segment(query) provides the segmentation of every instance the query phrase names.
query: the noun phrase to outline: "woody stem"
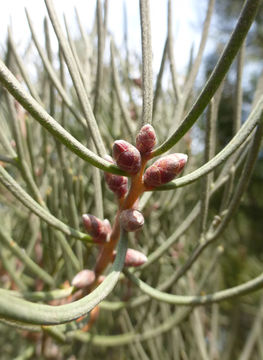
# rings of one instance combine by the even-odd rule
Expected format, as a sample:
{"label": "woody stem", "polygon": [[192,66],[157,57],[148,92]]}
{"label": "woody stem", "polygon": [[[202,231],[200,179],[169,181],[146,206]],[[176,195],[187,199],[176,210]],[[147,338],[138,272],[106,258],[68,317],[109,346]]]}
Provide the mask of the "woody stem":
{"label": "woody stem", "polygon": [[97,287],[98,278],[106,268],[112,260],[112,255],[120,236],[120,230],[119,217],[122,210],[130,209],[134,204],[140,195],[144,192],[145,188],[143,182],[143,175],[146,164],[149,158],[148,156],[142,156],[142,161],[140,171],[135,175],[131,177],[131,186],[128,194],[125,200],[119,202],[119,209],[117,212],[115,220],[109,242],[105,244],[102,248],[96,263],[94,271],[96,275],[96,279],[92,288]]}

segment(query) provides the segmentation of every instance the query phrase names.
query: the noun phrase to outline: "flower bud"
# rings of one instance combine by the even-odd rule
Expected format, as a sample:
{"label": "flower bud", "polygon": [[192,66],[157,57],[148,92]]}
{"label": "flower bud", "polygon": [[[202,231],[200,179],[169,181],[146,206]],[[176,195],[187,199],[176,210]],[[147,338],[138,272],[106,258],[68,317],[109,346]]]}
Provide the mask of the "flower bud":
{"label": "flower bud", "polygon": [[100,243],[105,242],[107,239],[108,234],[111,232],[111,227],[109,222],[107,219],[103,220],[103,221],[92,215],[88,214],[83,214],[82,217],[84,226],[87,232],[92,236],[94,241]]}
{"label": "flower bud", "polygon": [[90,286],[95,280],[95,272],[87,269],[83,269],[85,270],[80,271],[73,279],[71,283],[72,285],[73,286],[77,288],[84,288]]}
{"label": "flower bud", "polygon": [[104,219],[103,222],[105,231],[108,235],[110,233],[112,229],[111,230],[111,225],[108,219]]}
{"label": "flower bud", "polygon": [[98,280],[98,284],[100,284],[105,280],[106,276],[104,275],[99,275],[97,282]]}
{"label": "flower bud", "polygon": [[[115,195],[119,198],[120,198],[124,197],[128,190],[128,180],[126,177],[104,172],[104,177],[107,184],[110,190],[115,193]],[[108,161],[112,163],[114,163],[112,158],[108,155],[106,155],[105,158]]]}
{"label": "flower bud", "polygon": [[[147,257],[141,252],[134,249],[128,248],[126,254],[124,264],[125,267],[137,267],[142,265],[147,262]],[[116,251],[114,251],[113,254],[113,260],[114,260],[116,255]]]}
{"label": "flower bud", "polygon": [[144,183],[147,187],[152,188],[157,187],[164,184],[169,182],[175,178],[183,169],[187,161],[188,156],[186,154],[176,153],[174,154],[168,155],[158,160],[152,165],[147,169],[144,175]]}
{"label": "flower bud", "polygon": [[127,142],[123,140],[118,140],[114,142],[113,149],[113,156],[119,168],[131,174],[135,174],[140,170],[141,164],[141,157],[140,153],[134,146]]}
{"label": "flower bud", "polygon": [[142,227],[144,223],[144,218],[142,214],[142,213],[137,210],[132,209],[128,209],[123,211],[122,211],[120,215],[120,224],[122,228],[128,232],[132,232],[136,231]]}
{"label": "flower bud", "polygon": [[156,143],[156,135],[154,129],[150,124],[147,124],[143,126],[136,137],[136,146],[142,155],[143,154],[150,152],[154,147]]}

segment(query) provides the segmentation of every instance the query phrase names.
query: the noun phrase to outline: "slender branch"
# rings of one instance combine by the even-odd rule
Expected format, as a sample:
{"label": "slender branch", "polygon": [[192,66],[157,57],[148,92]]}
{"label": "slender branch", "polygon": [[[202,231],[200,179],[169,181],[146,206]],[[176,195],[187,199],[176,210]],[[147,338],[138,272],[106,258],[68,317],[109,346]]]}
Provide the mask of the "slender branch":
{"label": "slender branch", "polygon": [[18,183],[10,176],[2,166],[0,166],[0,182],[25,206],[47,223],[51,226],[61,231],[65,234],[76,238],[82,240],[89,242],[93,242],[90,236],[86,234],[80,232],[70,227],[52,215],[46,210],[41,206],[22,189]]}
{"label": "slender branch", "polygon": [[166,39],[162,57],[161,63],[157,78],[156,83],[153,101],[153,120],[155,115],[158,101],[161,91],[161,85],[166,62],[167,54],[168,43],[168,39]]}
{"label": "slender branch", "polygon": [[213,71],[198,98],[187,115],[174,133],[161,145],[153,151],[153,156],[157,156],[162,154],[174,146],[185,134],[197,120],[204,110],[220,85],[231,65],[248,32],[257,13],[260,0],[247,0],[243,8],[235,28],[228,43],[225,48]]}
{"label": "slender branch", "polygon": [[152,54],[151,35],[150,12],[150,7],[149,0],[140,0],[140,10],[141,32],[142,56],[142,62],[143,72],[142,76],[143,84],[143,106],[141,126],[142,126],[148,123],[151,124],[152,120],[153,93],[152,70]]}
{"label": "slender branch", "polygon": [[254,129],[262,120],[263,97],[261,97],[258,102],[254,109],[250,114],[247,120],[238,132],[232,139],[224,149],[208,162],[202,166],[198,169],[189,174],[184,176],[177,180],[171,182],[163,186],[153,189],[153,191],[164,190],[168,190],[187,185],[195,181],[208,173],[212,171],[234,153],[244,142],[247,139]]}
{"label": "slender branch", "polygon": [[152,328],[146,331],[141,334],[133,333],[134,332],[118,335],[94,335],[90,333],[85,333],[78,331],[72,332],[68,334],[68,339],[75,339],[84,342],[91,343],[95,346],[108,346],[112,347],[119,346],[127,344],[138,341],[138,340],[143,341],[157,337],[162,334],[167,332],[178,325],[188,316],[191,310],[187,309],[179,312],[176,312],[173,316],[169,316],[165,321],[158,326]]}
{"label": "slender branch", "polygon": [[115,54],[113,41],[111,39],[111,64],[112,74],[113,78],[114,88],[116,92],[117,98],[123,117],[123,119],[127,128],[129,134],[131,138],[132,139],[134,135],[134,130],[132,126],[132,121],[123,100],[122,95],[120,83],[115,63]]}
{"label": "slender branch", "polygon": [[101,90],[101,86],[103,75],[103,66],[104,44],[104,36],[103,25],[102,12],[101,1],[97,0],[96,16],[97,22],[97,37],[98,41],[97,48],[97,68],[96,72],[95,93],[94,104],[93,109],[95,117],[98,111]]}
{"label": "slender branch", "polygon": [[[235,192],[231,201],[228,207],[227,212],[221,224],[217,228],[216,230],[211,233],[208,233],[207,237],[207,241],[211,241],[213,239],[218,237],[222,232],[228,224],[237,208],[240,202],[241,198],[247,187],[249,183],[251,175],[253,171],[260,149],[261,142],[263,134],[263,121],[258,126],[255,133],[254,138],[250,147],[247,159],[238,183]],[[261,122],[263,119],[263,113],[261,116]]]}
{"label": "slender branch", "polygon": [[139,268],[139,270],[143,270],[147,268],[157,260],[175,243],[176,243],[186,230],[190,227],[193,222],[197,217],[200,211],[200,203],[199,201],[196,205],[186,218],[182,223],[170,237],[164,242],[152,253],[148,256],[148,260],[144,265]]}
{"label": "slender branch", "polygon": [[104,144],[95,118],[87,95],[84,87],[79,75],[71,50],[67,41],[64,35],[54,8],[53,1],[51,0],[45,0],[46,7],[53,27],[64,55],[65,61],[67,65],[75,88],[77,94],[85,117],[92,136],[92,138],[99,154],[103,156],[107,153]]}
{"label": "slender branch", "polygon": [[101,285],[98,286],[93,292],[79,300],[69,304],[57,306],[46,305],[34,303],[13,296],[5,290],[0,290],[0,314],[1,318],[20,321],[20,322],[39,325],[56,325],[74,320],[88,313],[108,295],[113,289],[118,281],[119,276],[123,266],[127,248],[127,235],[123,234],[120,240],[116,258],[112,267],[111,271],[107,276]]}
{"label": "slender branch", "polygon": [[21,125],[17,114],[16,114],[14,105],[12,101],[13,99],[10,94],[6,93],[7,106],[9,111],[14,136],[16,144],[17,154],[18,152],[17,163],[18,167],[21,171],[22,175],[35,199],[43,206],[46,207],[46,206],[39,190],[34,180],[26,159],[27,159],[25,148],[23,140],[22,135]]}
{"label": "slender branch", "polygon": [[20,259],[31,272],[38,277],[48,284],[53,285],[54,284],[54,280],[52,276],[50,275],[40,267],[26,254],[24,250],[19,247],[3,230],[0,226],[0,240],[4,245],[6,247],[16,256]]}
{"label": "slender branch", "polygon": [[[91,45],[88,37],[85,31],[79,16],[77,9],[75,7],[75,12],[77,21],[81,36],[83,42],[85,46],[85,71],[84,70],[85,74],[86,83],[85,88],[87,89],[87,93],[89,97],[90,96],[91,86],[91,68],[90,64],[92,55],[91,54]],[[88,85],[88,89],[87,87]]]}
{"label": "slender branch", "polygon": [[263,274],[241,285],[236,286],[228,289],[216,292],[215,293],[201,296],[190,296],[172,295],[168,293],[165,293],[153,288],[145,283],[130,272],[126,270],[124,270],[125,275],[138,287],[146,294],[155,299],[161,301],[182,306],[185,305],[190,306],[201,305],[219,302],[228,300],[245,295],[247,294],[261,289],[263,284]]}
{"label": "slender branch", "polygon": [[[215,119],[214,115],[215,109],[215,105],[213,99],[210,104],[208,115],[206,121],[205,144],[205,155],[204,157],[205,163],[211,160],[212,154],[212,149],[214,145],[215,140],[213,136],[215,133]],[[202,234],[206,230],[207,216],[208,216],[209,200],[210,195],[209,193],[212,177],[210,172],[205,178],[201,185],[201,205],[200,224],[201,228],[200,229]]]}
{"label": "slender branch", "polygon": [[4,269],[6,270],[9,275],[10,279],[14,282],[20,291],[26,291],[28,286],[25,282],[21,281],[21,274],[19,274],[14,263],[14,259],[12,258],[11,258],[9,250],[4,247],[1,247],[0,258],[2,264]]}
{"label": "slender branch", "polygon": [[197,259],[210,244],[214,242],[225,229],[228,224],[231,220],[240,202],[241,198],[247,187],[255,164],[260,147],[262,137],[263,129],[263,124],[260,124],[257,129],[253,142],[240,178],[234,195],[230,203],[225,216],[219,226],[214,229],[213,224],[210,230],[206,234],[200,243],[195,249],[186,262],[181,267],[177,269],[173,276],[174,278],[174,282],[177,282],[191,267]]}
{"label": "slender branch", "polygon": [[[17,159],[17,154],[11,145],[10,140],[9,140],[6,132],[4,131],[0,131],[0,142],[5,150],[8,154],[8,156],[14,159],[14,160]],[[2,125],[4,120],[0,113],[0,119]]]}
{"label": "slender branch", "polygon": [[173,43],[172,22],[172,5],[171,0],[168,0],[168,12],[167,10],[168,18],[168,22],[167,20],[168,26],[168,32],[167,36],[168,46],[168,54],[170,65],[170,70],[172,79],[172,83],[175,96],[178,102],[181,96],[180,86],[179,88],[178,79],[175,63],[173,49]]}
{"label": "slender branch", "polygon": [[188,77],[185,86],[184,84],[183,97],[188,98],[190,92],[194,84],[202,59],[202,58],[206,44],[209,32],[209,29],[213,12],[215,1],[216,0],[210,0],[208,4],[206,16],[204,23],[202,32],[201,39],[197,55],[192,66],[191,65],[191,70]]}
{"label": "slender branch", "polygon": [[262,318],[263,303],[263,299],[261,296],[261,302],[260,300],[259,308],[247,337],[242,349],[239,357],[238,360],[248,360],[252,358],[253,348],[255,347],[257,339],[261,339],[261,331],[263,316]]}
{"label": "slender branch", "polygon": [[[7,294],[18,297],[23,298],[30,301],[44,301],[48,302],[49,301],[62,299],[67,297],[71,295],[74,289],[74,287],[67,287],[69,288],[61,289],[56,289],[48,291],[28,291],[22,292],[6,290]],[[6,289],[2,289],[3,291]]]}
{"label": "slender branch", "polygon": [[[85,69],[83,68],[79,57],[77,51],[75,44],[73,40],[70,32],[70,28],[67,21],[65,14],[64,13],[63,19],[64,17],[64,22],[68,40],[70,47],[70,48],[72,52],[73,58],[75,62],[76,68],[82,81],[86,91],[88,95],[89,93],[89,83],[85,73]],[[95,113],[94,111],[94,115],[95,117]]]}
{"label": "slender branch", "polygon": [[13,158],[8,156],[2,155],[0,155],[0,162],[2,162],[9,163],[13,165],[17,165],[17,157]]}
{"label": "slender branch", "polygon": [[92,152],[84,146],[61,126],[25,91],[14,76],[0,59],[0,81],[17,100],[33,117],[55,137],[77,155],[91,164],[103,170],[108,172],[127,176],[128,175],[114,165],[109,165],[109,162],[108,162]]}
{"label": "slender branch", "polygon": [[237,76],[235,91],[235,100],[234,117],[233,134],[237,133],[241,126],[242,108],[243,96],[242,81],[242,77],[244,65],[245,51],[246,43],[245,40],[239,51],[239,53],[237,59],[237,63],[236,78]]}
{"label": "slender branch", "polygon": [[[36,47],[45,69],[48,75],[50,80],[54,86],[57,90],[64,102],[75,117],[82,125],[85,129],[87,127],[86,122],[84,117],[80,115],[78,111],[74,108],[74,106],[70,98],[67,93],[66,93],[64,84],[60,81],[52,66],[52,65],[44,51],[41,47],[37,37],[29,14],[26,9],[26,14],[28,23],[33,41]],[[31,93],[32,96],[37,100],[33,94]]]}
{"label": "slender branch", "polygon": [[41,100],[34,86],[31,82],[29,77],[22,60],[18,53],[17,52],[16,48],[12,35],[10,28],[9,27],[8,34],[8,38],[12,52],[14,56],[19,69],[24,80],[32,96],[40,103],[41,103]]}

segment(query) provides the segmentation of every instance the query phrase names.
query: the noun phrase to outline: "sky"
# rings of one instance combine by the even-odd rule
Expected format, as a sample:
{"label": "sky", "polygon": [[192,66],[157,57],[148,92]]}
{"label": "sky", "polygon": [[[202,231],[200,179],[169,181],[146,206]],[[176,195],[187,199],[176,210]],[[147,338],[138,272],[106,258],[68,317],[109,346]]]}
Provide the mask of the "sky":
{"label": "sky", "polygon": [[[175,42],[174,51],[177,68],[180,72],[184,71],[187,65],[192,44],[197,48],[200,37],[200,26],[203,20],[200,16],[200,13],[205,15],[206,5],[206,1],[198,2],[198,12],[196,0],[185,0],[183,1],[173,1],[173,19],[174,17],[173,29]],[[45,7],[44,0],[0,0],[1,4],[0,21],[0,47],[5,43],[7,25],[12,24],[12,29],[14,37],[19,49],[23,49],[26,45],[30,36],[24,10],[26,6],[32,18],[39,37],[43,39],[43,18],[47,13]],[[167,9],[166,0],[150,0],[152,36],[153,60],[153,67],[154,73],[157,73],[161,59],[162,52],[167,32]],[[77,26],[75,20],[74,6],[78,9],[80,17],[85,29],[90,30],[94,20],[94,15],[96,0],[53,0],[56,9],[62,22],[62,15],[65,14],[71,27],[72,34],[77,36]],[[128,19],[128,39],[130,49],[136,51],[140,54],[140,34],[139,11],[139,0],[126,0]],[[109,0],[109,10],[108,23],[109,29],[114,35],[116,43],[121,45],[123,38],[123,0]],[[202,12],[202,5],[204,8]]]}

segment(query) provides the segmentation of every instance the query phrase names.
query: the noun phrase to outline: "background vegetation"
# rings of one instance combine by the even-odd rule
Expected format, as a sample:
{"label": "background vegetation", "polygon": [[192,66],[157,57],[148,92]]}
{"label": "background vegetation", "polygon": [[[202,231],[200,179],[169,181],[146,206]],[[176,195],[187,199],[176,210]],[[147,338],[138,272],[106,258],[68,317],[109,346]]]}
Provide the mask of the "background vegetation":
{"label": "background vegetation", "polygon": [[[93,269],[99,249],[84,232],[80,215],[87,213],[114,221],[117,208],[116,199],[106,186],[100,168],[105,170],[103,146],[109,154],[114,140],[123,139],[134,143],[135,135],[142,125],[147,99],[152,85],[149,58],[151,54],[150,43],[146,44],[138,54],[130,54],[126,30],[124,34],[124,47],[118,50],[107,28],[107,8],[111,3],[98,1],[93,29],[88,35],[76,12],[76,20],[79,26],[79,37],[73,40],[65,20],[65,37],[58,36],[58,52],[50,44],[51,27],[56,28],[54,17],[44,21],[45,44],[40,44],[34,33],[35,22],[27,15],[33,39],[23,55],[17,53],[14,35],[10,32],[1,58],[20,84],[49,114],[83,145],[101,157],[98,161],[84,151],[80,153],[58,134],[55,127],[48,128],[45,116],[23,97],[5,76],[5,68],[1,64],[0,113],[1,128],[0,137],[1,183],[0,188],[1,211],[0,246],[1,322],[0,329],[1,359],[92,359],[96,358],[119,359],[262,359],[262,293],[252,291],[262,287],[262,196],[263,158],[260,146],[262,127],[262,70],[261,57],[262,47],[261,12],[260,10],[243,46],[241,42],[249,28],[237,32],[224,63],[218,59],[234,28],[243,5],[242,1],[222,2],[210,0],[207,7],[200,46],[196,55],[191,54],[187,74],[177,74],[173,49],[171,0],[169,2],[167,39],[159,72],[153,81],[153,99],[148,102],[152,110],[151,122],[157,132],[159,155],[170,149],[188,154],[189,161],[182,178],[155,191],[143,193],[139,206],[145,217],[145,224],[141,231],[129,234],[129,246],[148,255],[148,263],[135,270],[125,270],[114,289],[100,305],[99,315],[89,331],[84,331],[92,319],[91,315],[79,320],[57,325],[55,313],[46,314],[54,326],[31,316],[32,302],[60,306],[75,301],[71,280],[82,269]],[[248,23],[253,21],[257,1],[247,1],[243,15]],[[224,44],[216,41],[209,55],[203,56],[208,33],[212,39],[225,39]],[[101,137],[89,123],[93,112]],[[210,82],[195,81],[201,70]],[[38,50],[33,64],[28,62],[33,47]],[[233,149],[226,157],[227,145],[234,136]],[[31,302],[16,310],[16,305],[21,306],[20,296]],[[164,73],[170,79],[168,87],[162,85]],[[52,10],[52,2],[47,0],[47,7]],[[112,273],[107,268],[108,284]],[[139,73],[138,78],[130,77],[133,72]],[[83,91],[88,95],[89,109]],[[170,134],[173,141],[166,146]],[[75,311],[81,306],[77,299]],[[195,307],[196,302],[208,304]],[[109,167],[109,171],[119,171],[114,167]],[[37,76],[32,76],[32,65]],[[235,287],[244,283],[244,289]]]}

